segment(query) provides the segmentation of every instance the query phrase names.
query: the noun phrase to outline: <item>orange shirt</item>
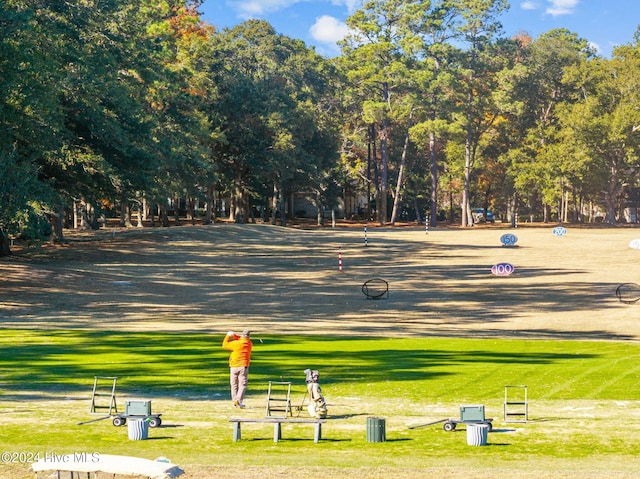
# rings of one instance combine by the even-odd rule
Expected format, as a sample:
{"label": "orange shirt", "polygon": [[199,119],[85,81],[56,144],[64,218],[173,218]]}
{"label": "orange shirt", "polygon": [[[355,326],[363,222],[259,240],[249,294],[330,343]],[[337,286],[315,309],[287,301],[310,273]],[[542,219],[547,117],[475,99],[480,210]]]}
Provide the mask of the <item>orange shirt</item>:
{"label": "orange shirt", "polygon": [[250,339],[246,337],[240,337],[235,335],[233,336],[225,336],[222,345],[223,348],[231,351],[229,359],[229,367],[248,367],[250,363],[250,359],[252,348],[252,343]]}

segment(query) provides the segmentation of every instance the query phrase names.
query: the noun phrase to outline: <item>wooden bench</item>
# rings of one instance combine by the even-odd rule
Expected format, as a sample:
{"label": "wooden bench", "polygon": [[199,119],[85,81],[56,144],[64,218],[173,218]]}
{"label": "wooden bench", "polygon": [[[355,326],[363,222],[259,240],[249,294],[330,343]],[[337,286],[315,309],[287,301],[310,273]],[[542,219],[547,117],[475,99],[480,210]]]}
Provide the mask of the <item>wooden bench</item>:
{"label": "wooden bench", "polygon": [[322,437],[322,426],[326,421],[326,419],[314,419],[286,418],[268,417],[266,418],[232,418],[228,421],[233,423],[233,441],[236,442],[241,439],[241,423],[272,423],[274,426],[274,442],[277,443],[282,437],[282,424],[314,424],[314,443],[318,443]]}

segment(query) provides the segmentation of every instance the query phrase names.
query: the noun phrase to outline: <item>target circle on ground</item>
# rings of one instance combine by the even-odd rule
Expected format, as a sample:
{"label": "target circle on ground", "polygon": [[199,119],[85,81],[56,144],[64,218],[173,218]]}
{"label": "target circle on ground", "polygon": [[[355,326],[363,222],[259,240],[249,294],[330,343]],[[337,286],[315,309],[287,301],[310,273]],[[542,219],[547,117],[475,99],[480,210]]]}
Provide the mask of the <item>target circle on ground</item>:
{"label": "target circle on ground", "polygon": [[500,239],[501,243],[506,246],[513,246],[518,240],[517,236],[513,234],[509,233],[502,235]]}
{"label": "target circle on ground", "polygon": [[567,234],[567,230],[565,227],[559,226],[554,228],[553,227],[552,234],[555,236],[561,237],[566,235]]}
{"label": "target circle on ground", "polygon": [[491,271],[492,274],[498,276],[508,276],[512,274],[515,270],[514,266],[509,263],[499,263],[492,266]]}

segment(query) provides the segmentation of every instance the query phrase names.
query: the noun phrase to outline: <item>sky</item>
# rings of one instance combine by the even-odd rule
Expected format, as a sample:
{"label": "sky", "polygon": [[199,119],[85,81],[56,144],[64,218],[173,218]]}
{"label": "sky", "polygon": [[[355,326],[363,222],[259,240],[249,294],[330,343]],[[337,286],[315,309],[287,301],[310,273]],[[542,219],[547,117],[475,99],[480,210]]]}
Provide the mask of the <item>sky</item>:
{"label": "sky", "polygon": [[[555,28],[565,28],[588,40],[602,56],[610,57],[614,46],[631,43],[640,21],[640,0],[510,0],[510,9],[499,17],[505,36],[509,37],[524,31],[534,38]],[[263,19],[268,21],[278,33],[304,41],[308,45],[313,45],[318,53],[331,57],[340,53],[336,44],[348,31],[344,20],[360,7],[362,0],[205,0],[200,10],[204,19],[219,29],[232,27],[248,19]]]}

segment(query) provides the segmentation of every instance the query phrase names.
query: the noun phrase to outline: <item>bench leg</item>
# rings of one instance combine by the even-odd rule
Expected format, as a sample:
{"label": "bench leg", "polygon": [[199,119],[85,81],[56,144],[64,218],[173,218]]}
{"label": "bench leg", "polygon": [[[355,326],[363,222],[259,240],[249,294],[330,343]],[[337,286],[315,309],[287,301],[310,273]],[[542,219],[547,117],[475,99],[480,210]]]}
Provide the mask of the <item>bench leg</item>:
{"label": "bench leg", "polygon": [[280,438],[281,440],[281,423],[277,422],[275,423],[274,424],[274,443],[277,443]]}
{"label": "bench leg", "polygon": [[241,429],[240,422],[234,422],[233,429],[233,442],[238,442],[241,438]]}
{"label": "bench leg", "polygon": [[318,443],[321,439],[322,434],[321,430],[322,426],[322,423],[319,422],[315,424],[314,437],[314,443]]}

